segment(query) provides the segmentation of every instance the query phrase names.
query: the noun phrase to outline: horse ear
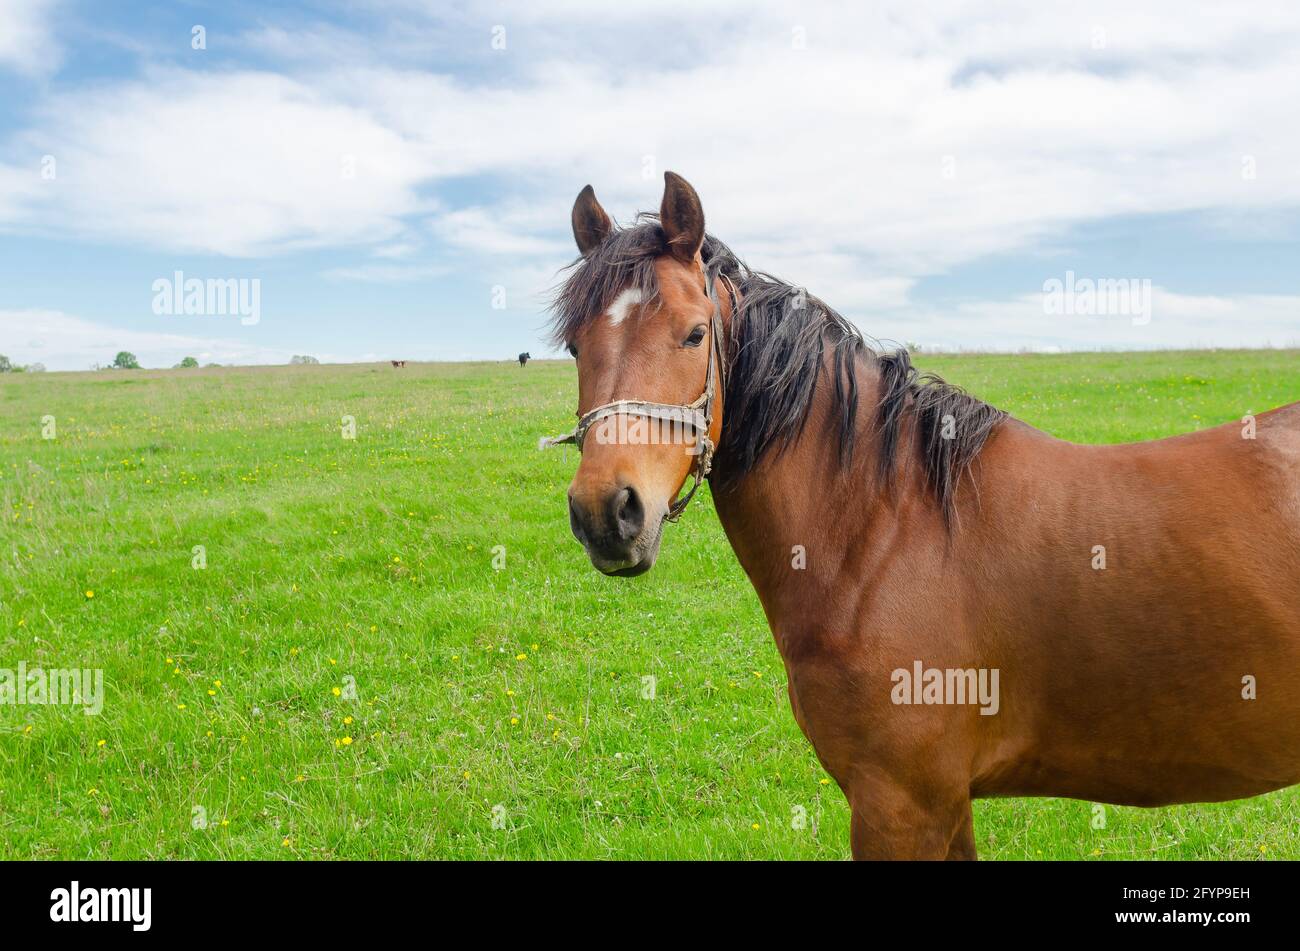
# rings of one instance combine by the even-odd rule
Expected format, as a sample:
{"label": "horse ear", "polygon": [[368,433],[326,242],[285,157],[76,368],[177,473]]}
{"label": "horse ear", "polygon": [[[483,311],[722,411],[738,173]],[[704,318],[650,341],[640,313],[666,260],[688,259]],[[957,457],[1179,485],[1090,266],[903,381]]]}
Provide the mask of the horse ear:
{"label": "horse ear", "polygon": [[572,224],[575,240],[581,254],[586,255],[603,241],[612,229],[612,222],[596,198],[592,187],[589,183],[578,195],[572,211]]}
{"label": "horse ear", "polygon": [[700,200],[695,190],[684,178],[667,170],[664,174],[665,180],[665,190],[661,204],[660,221],[669,245],[669,250],[678,258],[689,263],[701,249],[705,234],[704,214]]}

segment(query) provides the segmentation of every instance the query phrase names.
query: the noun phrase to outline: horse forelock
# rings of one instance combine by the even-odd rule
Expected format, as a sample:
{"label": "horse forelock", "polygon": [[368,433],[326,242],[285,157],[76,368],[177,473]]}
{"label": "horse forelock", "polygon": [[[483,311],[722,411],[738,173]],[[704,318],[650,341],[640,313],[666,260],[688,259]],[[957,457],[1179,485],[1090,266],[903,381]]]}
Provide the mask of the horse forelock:
{"label": "horse forelock", "polygon": [[621,229],[615,228],[601,244],[566,267],[567,276],[553,292],[551,301],[552,319],[550,333],[551,344],[561,346],[571,342],[581,329],[607,312],[621,293],[634,292],[642,305],[652,305],[660,299],[655,261],[668,251],[666,239],[656,215],[642,213],[631,227]]}

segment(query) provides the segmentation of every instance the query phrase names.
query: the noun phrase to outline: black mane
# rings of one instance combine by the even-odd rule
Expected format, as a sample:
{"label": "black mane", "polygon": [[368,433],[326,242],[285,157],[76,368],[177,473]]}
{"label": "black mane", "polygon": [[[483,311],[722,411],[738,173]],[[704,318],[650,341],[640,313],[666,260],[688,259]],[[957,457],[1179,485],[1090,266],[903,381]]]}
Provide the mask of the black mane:
{"label": "black mane", "polygon": [[[903,421],[913,419],[926,477],[947,519],[953,518],[957,485],[991,434],[1008,415],[930,373],[922,374],[912,363],[907,350],[876,352],[847,319],[804,289],[748,268],[722,242],[707,234],[702,251],[707,272],[728,277],[741,294],[741,312],[730,322],[723,430],[717,473],[725,485],[741,480],[770,451],[780,451],[798,436],[806,423],[828,352],[841,464],[848,465],[855,449],[859,372],[868,363],[877,371],[881,385],[874,426],[880,442],[876,466],[879,479],[890,483],[896,467]],[[659,298],[654,261],[668,249],[656,215],[642,213],[631,227],[616,230],[587,256],[574,261],[553,299],[552,341],[567,344],[581,327],[605,312],[622,289],[638,288],[647,304]]]}

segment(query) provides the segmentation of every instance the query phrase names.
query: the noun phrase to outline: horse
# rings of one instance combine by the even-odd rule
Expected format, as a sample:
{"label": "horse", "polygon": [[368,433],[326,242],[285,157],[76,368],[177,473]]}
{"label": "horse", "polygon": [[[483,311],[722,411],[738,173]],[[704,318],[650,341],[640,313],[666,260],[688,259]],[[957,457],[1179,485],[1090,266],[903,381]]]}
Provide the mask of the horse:
{"label": "horse", "polygon": [[518,355],[518,361],[521,368],[525,366],[527,362],[531,357],[530,353],[526,352],[523,352]]}
{"label": "horse", "polygon": [[[784,665],[793,717],[849,803],[851,854],[858,859],[975,859],[972,799],[999,796],[1048,796],[1144,807],[1250,797],[1300,782],[1300,402],[1196,433],[1126,445],[1079,445],[1055,438],[914,367],[908,354],[869,345],[851,323],[805,290],[749,268],[706,229],[700,197],[683,178],[667,172],[660,210],[617,228],[587,185],[571,210],[579,254],[554,294],[552,336],[576,357],[579,426],[565,438],[582,451],[567,497],[571,530],[597,570],[617,578],[640,575],[655,564],[667,522],[677,519],[701,478],[707,479],[721,525],[762,606]],[[678,438],[651,438],[652,425]]]}
{"label": "horse", "polygon": [[407,361],[403,360],[392,360],[391,363],[394,368],[400,368],[405,367]]}

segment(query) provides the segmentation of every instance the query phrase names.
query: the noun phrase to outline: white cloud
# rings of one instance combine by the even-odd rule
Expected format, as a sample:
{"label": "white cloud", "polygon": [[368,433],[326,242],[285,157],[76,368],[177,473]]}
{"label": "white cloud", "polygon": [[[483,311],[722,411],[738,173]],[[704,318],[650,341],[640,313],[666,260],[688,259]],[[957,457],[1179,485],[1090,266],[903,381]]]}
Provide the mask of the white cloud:
{"label": "white cloud", "polygon": [[414,191],[426,171],[417,146],[361,111],[320,97],[309,85],[269,73],[191,73],[169,69],[140,82],[127,82],[99,91],[60,95],[43,105],[43,126],[20,137],[35,169],[41,152],[55,156],[59,178],[36,194],[24,223],[33,230],[136,243],[171,251],[195,251],[244,256],[308,247],[384,242],[402,231],[401,217],[430,208]]}
{"label": "white cloud", "polygon": [[[216,336],[136,330],[108,326],[57,311],[41,310],[0,310],[0,339],[5,340],[5,354],[18,364],[42,363],[50,370],[85,370],[93,364],[108,365],[119,351],[133,352],[144,367],[171,367],[187,356],[195,356],[203,362],[250,364],[287,363],[292,352],[259,346]],[[187,327],[206,321],[215,321],[219,318],[187,318]],[[324,361],[332,359],[329,354],[314,354]]]}
{"label": "white cloud", "polygon": [[[739,250],[785,245],[792,256],[847,255],[877,275],[908,280],[996,253],[1029,249],[1080,224],[1117,216],[1208,210],[1235,214],[1300,205],[1300,128],[1290,118],[1300,65],[1291,53],[1300,30],[1300,9],[1189,15],[1182,5],[1099,4],[1083,18],[1043,4],[1010,5],[990,27],[988,12],[968,5],[901,3],[865,10],[765,6],[733,22],[720,17],[708,55],[689,65],[623,56],[595,60],[599,49],[624,50],[617,22],[600,47],[583,43],[584,3],[569,3],[574,22],[551,31],[585,54],[537,60],[512,47],[518,78],[489,85],[394,69],[360,69],[322,79],[335,94],[424,145],[443,174],[496,174],[509,183],[498,205],[474,208],[476,219],[497,225],[482,241],[485,252],[528,253],[531,238],[564,232],[571,198],[588,180],[618,218],[655,204],[662,169],[681,171],[700,189],[711,227]],[[678,11],[683,42],[716,13],[687,5]],[[507,221],[518,204],[520,187],[546,218]],[[807,48],[794,49],[791,22],[801,24]]]}
{"label": "white cloud", "polygon": [[40,75],[53,71],[60,59],[61,52],[52,35],[52,21],[56,0],[5,0],[0,5],[0,68],[6,67],[24,74]]}
{"label": "white cloud", "polygon": [[567,243],[529,235],[517,226],[520,216],[511,214],[508,209],[497,208],[470,207],[440,215],[431,221],[432,230],[448,244],[458,248],[487,254],[547,256],[559,260],[571,254]]}
{"label": "white cloud", "polygon": [[[36,124],[7,148],[16,165],[0,169],[0,225],[12,231],[75,236],[181,251],[257,256],[308,247],[355,246],[371,259],[327,272],[332,278],[388,282],[419,279],[454,267],[467,284],[507,284],[518,306],[531,305],[572,253],[567,224],[572,197],[589,181],[618,219],[657,204],[665,167],[685,174],[701,192],[711,229],[754,264],[800,284],[847,312],[892,313],[904,308],[918,279],[998,253],[1049,253],[1073,227],[1116,217],[1202,211],[1206,220],[1252,220],[1300,209],[1300,125],[1293,120],[1300,79],[1300,7],[1097,0],[1084,13],[1028,1],[997,6],[903,0],[848,9],[841,5],[666,2],[615,5],[589,0],[512,11],[508,49],[488,51],[488,25],[499,20],[494,3],[471,4],[449,21],[440,4],[371,0],[384,42],[409,24],[415,37],[382,66],[374,35],[355,43],[339,28],[267,29],[244,37],[249,51],[271,56],[284,73],[157,70],[143,78],[72,89],[42,102]],[[484,43],[481,58],[444,75],[405,53],[428,40],[441,20]],[[981,339],[1076,338],[1017,321],[1013,307],[1004,318],[987,311]],[[49,187],[34,183],[39,154],[55,154],[60,178]],[[942,315],[915,314],[938,337],[966,338]],[[431,264],[421,256],[429,237],[448,253]]]}
{"label": "white cloud", "polygon": [[[195,73],[171,70],[95,92],[73,92],[47,103],[41,126],[21,141],[57,155],[66,184],[56,201],[40,202],[27,225],[178,249],[250,254],[304,246],[388,241],[424,210],[418,189],[468,175],[501,175],[500,203],[442,212],[434,227],[456,244],[492,254],[551,255],[567,219],[567,204],[587,180],[621,216],[654,203],[662,168],[685,173],[701,191],[711,223],[733,243],[791,241],[806,254],[836,252],[858,256],[899,278],[931,273],[991,253],[1020,248],[1083,222],[1124,214],[1300,205],[1300,127],[1292,120],[1300,63],[1291,53],[1300,30],[1300,8],[1193,16],[1180,5],[1101,4],[1082,17],[1042,4],[1011,5],[996,20],[968,5],[899,3],[861,10],[768,6],[722,18],[709,56],[694,64],[540,54],[563,42],[584,50],[590,3],[571,2],[568,23],[520,21],[541,41],[504,50],[515,71],[504,82],[394,68],[317,66],[313,36],[335,49],[346,37],[334,28],[292,36],[270,27],[258,41],[265,48],[294,51],[293,79],[265,72]],[[717,17],[684,3],[675,14],[679,30]],[[615,19],[616,36],[645,29],[630,19]],[[547,217],[520,217],[521,194]],[[795,48],[791,22],[799,23],[807,48]],[[355,156],[355,178],[341,174],[348,155]],[[1256,178],[1243,179],[1244,161],[1253,161]]]}
{"label": "white cloud", "polygon": [[745,255],[757,269],[787,279],[841,312],[874,311],[905,306],[915,281],[906,277],[872,276],[855,256],[838,252],[792,251],[779,245],[754,244],[745,248]]}
{"label": "white cloud", "polygon": [[372,252],[372,256],[388,259],[399,259],[408,258],[418,250],[418,245],[411,242],[396,242],[392,244],[376,247]]}
{"label": "white cloud", "polygon": [[41,156],[32,155],[28,168],[0,166],[0,223],[22,221],[27,214],[32,203],[39,198],[40,190],[43,186],[41,178]]}
{"label": "white cloud", "polygon": [[994,350],[1019,351],[1167,349],[1194,347],[1300,347],[1300,295],[1245,295],[1223,296],[1182,294],[1157,286],[1151,287],[1149,317],[1118,314],[1084,316],[1047,313],[1042,294],[1029,294],[1003,300],[969,301],[944,310],[919,307],[863,313],[854,318],[864,333],[887,343],[915,342],[930,350]]}

